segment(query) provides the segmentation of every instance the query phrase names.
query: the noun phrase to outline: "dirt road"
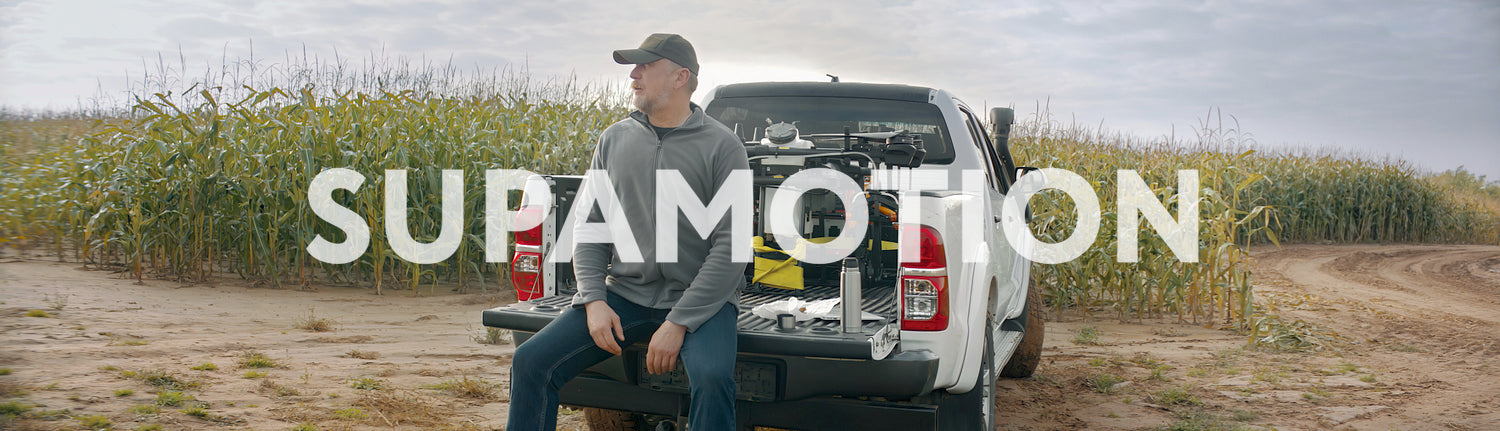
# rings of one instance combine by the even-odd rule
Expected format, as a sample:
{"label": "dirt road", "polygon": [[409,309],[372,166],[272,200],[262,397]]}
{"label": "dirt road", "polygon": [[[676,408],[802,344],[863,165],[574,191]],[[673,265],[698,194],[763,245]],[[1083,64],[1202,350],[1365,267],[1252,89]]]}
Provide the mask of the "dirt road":
{"label": "dirt road", "polygon": [[[1225,331],[1160,323],[1123,324],[1113,320],[1066,319],[1049,327],[1043,368],[1036,379],[1005,382],[998,409],[1020,404],[1010,427],[1021,429],[1127,429],[1173,426],[1183,429],[1275,428],[1280,429],[1411,429],[1500,430],[1500,247],[1490,246],[1299,246],[1254,249],[1257,303],[1289,323],[1305,322],[1324,347],[1307,353],[1277,353],[1246,347],[1246,337]],[[1078,335],[1085,326],[1097,329],[1101,345],[1086,345]],[[1113,377],[1126,382],[1102,389]],[[1185,402],[1175,388],[1193,396]]]}
{"label": "dirt road", "polygon": [[[77,429],[92,414],[108,420],[118,430],[158,424],[164,429],[286,429],[312,424],[321,429],[499,429],[505,418],[510,344],[480,344],[488,334],[478,323],[478,311],[514,300],[505,294],[454,294],[442,288],[377,296],[365,289],[334,287],[305,291],[258,288],[233,279],[198,285],[149,281],[141,286],[104,271],[79,270],[79,264],[13,259],[0,264],[0,369],[0,408],[30,409],[0,423],[0,429]],[[997,409],[1005,429],[1277,428],[1282,429],[1500,429],[1500,268],[1500,246],[1301,246],[1255,249],[1257,303],[1289,322],[1303,321],[1326,347],[1310,352],[1275,353],[1246,347],[1246,336],[1202,325],[1168,321],[1124,322],[1104,313],[1087,318],[1072,310],[1049,325],[1042,367],[1034,378],[1001,381]],[[174,407],[150,407],[174,387],[193,399]],[[257,352],[274,362],[273,367],[251,368],[248,357]],[[564,412],[563,429],[579,427],[577,413]]]}
{"label": "dirt road", "polygon": [[1259,289],[1283,310],[1279,314],[1299,318],[1347,336],[1352,344],[1345,356],[1388,377],[1386,383],[1350,397],[1354,399],[1389,406],[1390,410],[1348,422],[1360,429],[1500,429],[1500,246],[1382,246],[1360,247],[1306,246],[1270,253],[1261,258]]}

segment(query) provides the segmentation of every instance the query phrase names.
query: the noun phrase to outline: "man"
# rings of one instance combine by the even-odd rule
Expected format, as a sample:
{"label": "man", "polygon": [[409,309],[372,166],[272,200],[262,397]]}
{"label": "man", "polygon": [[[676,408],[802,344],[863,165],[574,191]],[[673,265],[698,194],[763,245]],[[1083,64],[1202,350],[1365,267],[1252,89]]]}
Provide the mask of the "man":
{"label": "man", "polygon": [[[745,262],[732,262],[729,216],[724,217],[706,239],[677,214],[656,214],[656,171],[678,170],[701,202],[709,202],[734,169],[748,169],[746,152],[740,138],[689,100],[697,85],[698,64],[693,46],[677,34],[652,34],[636,49],[614,51],[615,62],[635,65],[630,75],[637,111],[606,129],[600,136],[590,170],[604,170],[615,191],[615,207],[621,210],[645,262],[624,260],[608,243],[577,243],[573,258],[577,288],[572,307],[516,349],[513,362],[511,404],[507,431],[555,429],[559,388],[590,366],[622,352],[622,348],[649,339],[645,364],[648,372],[658,374],[673,371],[680,356],[689,378],[692,403],[687,424],[695,431],[734,429],[737,291],[744,283]],[[678,244],[656,244],[657,217],[677,218]],[[676,262],[656,262],[657,247],[678,247]],[[599,211],[591,211],[588,221],[596,224],[605,220]]]}

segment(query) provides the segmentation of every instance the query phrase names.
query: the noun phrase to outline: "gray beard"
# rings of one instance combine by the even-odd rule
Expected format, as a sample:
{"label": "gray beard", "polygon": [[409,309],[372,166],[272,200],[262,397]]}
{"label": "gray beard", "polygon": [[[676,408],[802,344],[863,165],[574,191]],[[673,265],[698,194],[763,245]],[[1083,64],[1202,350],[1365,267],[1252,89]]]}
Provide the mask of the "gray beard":
{"label": "gray beard", "polygon": [[670,96],[670,92],[663,92],[653,97],[647,94],[643,94],[634,98],[633,103],[641,112],[649,114],[659,108],[669,103]]}

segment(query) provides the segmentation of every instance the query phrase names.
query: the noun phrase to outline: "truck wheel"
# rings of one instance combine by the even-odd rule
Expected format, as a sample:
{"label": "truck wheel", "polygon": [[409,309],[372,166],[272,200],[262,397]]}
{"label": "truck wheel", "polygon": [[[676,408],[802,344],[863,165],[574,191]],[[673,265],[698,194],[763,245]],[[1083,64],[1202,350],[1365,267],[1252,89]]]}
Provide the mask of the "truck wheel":
{"label": "truck wheel", "polygon": [[635,415],[631,412],[598,408],[589,408],[587,407],[582,409],[585,416],[585,421],[591,431],[632,431],[637,429]]}
{"label": "truck wheel", "polygon": [[1045,310],[1041,300],[1040,287],[1034,281],[1028,288],[1026,306],[1026,329],[1021,341],[1006,364],[1000,372],[1001,376],[1009,378],[1023,378],[1031,376],[1039,364],[1044,338],[1044,316]]}

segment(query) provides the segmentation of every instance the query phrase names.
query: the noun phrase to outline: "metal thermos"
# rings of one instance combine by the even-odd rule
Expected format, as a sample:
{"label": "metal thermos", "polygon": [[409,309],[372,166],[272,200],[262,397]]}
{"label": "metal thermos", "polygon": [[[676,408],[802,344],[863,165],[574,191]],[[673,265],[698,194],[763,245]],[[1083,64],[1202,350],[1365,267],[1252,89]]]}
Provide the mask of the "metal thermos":
{"label": "metal thermos", "polygon": [[862,278],[859,268],[859,262],[857,258],[847,256],[843,261],[843,265],[840,276],[842,322],[843,332],[850,333],[856,333],[861,332],[862,324],[862,294],[861,290]]}

